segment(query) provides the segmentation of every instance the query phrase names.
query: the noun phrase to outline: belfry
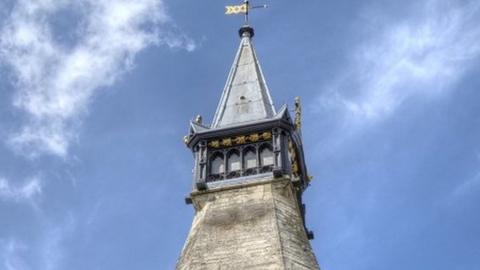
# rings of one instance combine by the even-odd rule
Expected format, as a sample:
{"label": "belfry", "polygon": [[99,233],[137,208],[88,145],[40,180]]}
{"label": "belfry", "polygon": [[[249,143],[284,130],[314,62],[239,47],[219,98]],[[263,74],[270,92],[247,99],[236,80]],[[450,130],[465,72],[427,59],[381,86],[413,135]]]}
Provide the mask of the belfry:
{"label": "belfry", "polygon": [[176,270],[220,269],[320,269],[309,241],[313,237],[313,233],[307,230],[305,220],[305,206],[302,201],[302,195],[310,182],[304,158],[301,133],[301,108],[299,98],[295,102],[295,117],[292,119],[286,104],[277,111],[274,105],[252,43],[255,29],[245,24],[239,31],[241,42],[211,125],[204,124],[201,117],[191,122],[189,134],[185,138],[185,143],[194,154],[193,189],[185,201],[195,207],[195,214],[191,229],[176,266]]}

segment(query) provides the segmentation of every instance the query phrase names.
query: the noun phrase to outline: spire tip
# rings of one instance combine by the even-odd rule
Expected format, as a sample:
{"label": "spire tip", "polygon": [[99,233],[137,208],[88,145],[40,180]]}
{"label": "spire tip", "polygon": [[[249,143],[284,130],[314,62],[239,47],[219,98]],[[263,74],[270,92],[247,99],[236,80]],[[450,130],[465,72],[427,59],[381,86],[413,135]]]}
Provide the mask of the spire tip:
{"label": "spire tip", "polygon": [[254,29],[250,26],[246,24],[239,29],[239,35],[242,39],[244,37],[248,37],[252,38],[254,35]]}

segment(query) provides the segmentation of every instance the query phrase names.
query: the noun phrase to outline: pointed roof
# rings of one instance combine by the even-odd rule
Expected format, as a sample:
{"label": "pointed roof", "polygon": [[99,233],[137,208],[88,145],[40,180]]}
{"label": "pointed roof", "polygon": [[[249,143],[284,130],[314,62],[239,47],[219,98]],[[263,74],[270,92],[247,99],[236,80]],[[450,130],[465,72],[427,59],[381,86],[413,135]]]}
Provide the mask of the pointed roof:
{"label": "pointed roof", "polygon": [[251,40],[254,34],[253,29],[249,26],[243,26],[240,30],[241,42],[229,75],[215,114],[211,128],[217,128],[222,127],[271,118],[276,114],[270,94],[254,49]]}

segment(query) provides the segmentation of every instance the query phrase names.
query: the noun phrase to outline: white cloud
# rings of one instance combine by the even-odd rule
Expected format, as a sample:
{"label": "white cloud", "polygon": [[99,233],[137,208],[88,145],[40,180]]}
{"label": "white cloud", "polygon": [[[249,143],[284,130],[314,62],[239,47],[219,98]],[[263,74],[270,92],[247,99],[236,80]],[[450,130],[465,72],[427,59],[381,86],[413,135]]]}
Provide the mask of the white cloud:
{"label": "white cloud", "polygon": [[[80,123],[79,118],[87,111],[89,103],[96,92],[103,87],[112,85],[122,73],[132,68],[136,54],[149,46],[163,44],[168,46],[193,50],[196,46],[187,38],[163,27],[169,20],[162,0],[85,0],[81,1],[65,0],[25,0],[17,2],[10,16],[0,30],[0,61],[10,67],[16,79],[14,105],[25,113],[26,119],[19,131],[10,137],[9,144],[18,153],[32,157],[44,154],[51,154],[63,157],[67,155],[69,145],[75,138],[75,129]],[[57,20],[62,14],[73,17],[67,21],[74,25],[73,30],[58,24]],[[72,44],[62,41],[74,36]]]}
{"label": "white cloud", "polygon": [[4,201],[15,202],[19,203],[22,202],[34,202],[36,198],[42,194],[42,183],[39,177],[32,177],[26,181],[21,185],[12,185],[8,180],[4,178],[0,178],[0,201]]}
{"label": "white cloud", "polygon": [[364,43],[353,49],[352,61],[341,77],[336,79],[328,91],[319,97],[319,101],[322,109],[338,109],[346,115],[348,119],[358,124],[381,119],[390,115],[403,103],[409,98],[419,96],[435,96],[447,92],[451,87],[467,70],[474,59],[478,58],[480,51],[480,29],[477,22],[480,15],[480,3],[476,1],[450,1],[432,0],[420,5],[420,11],[403,21],[390,24],[379,18],[374,18],[373,33]]}

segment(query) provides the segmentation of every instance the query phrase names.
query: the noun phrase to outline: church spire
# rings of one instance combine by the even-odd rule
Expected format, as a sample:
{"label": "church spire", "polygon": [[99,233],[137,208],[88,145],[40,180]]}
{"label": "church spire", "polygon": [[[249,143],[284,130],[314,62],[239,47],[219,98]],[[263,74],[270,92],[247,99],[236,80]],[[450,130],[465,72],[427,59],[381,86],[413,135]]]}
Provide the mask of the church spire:
{"label": "church spire", "polygon": [[[296,114],[294,123],[286,104],[276,113],[251,40],[255,32],[250,26],[244,25],[239,31],[241,42],[228,78],[211,127],[203,126],[201,117],[190,123],[189,135],[184,138],[187,146],[193,153],[194,159],[192,192],[185,199],[186,204],[192,204],[195,210],[194,220],[189,234],[176,267],[177,270],[224,269],[301,269],[320,270],[309,241],[314,234],[306,228],[305,218],[306,208],[301,196],[310,183],[304,156],[300,127],[301,105],[296,99]],[[247,12],[248,6],[227,6],[227,12],[234,14]]]}
{"label": "church spire", "polygon": [[216,128],[246,123],[266,119],[273,118],[276,113],[267,85],[258,60],[252,42],[254,32],[253,28],[248,25],[244,25],[239,31],[241,40],[240,45],[232,66],[225,86],[212,123],[212,128]]}

